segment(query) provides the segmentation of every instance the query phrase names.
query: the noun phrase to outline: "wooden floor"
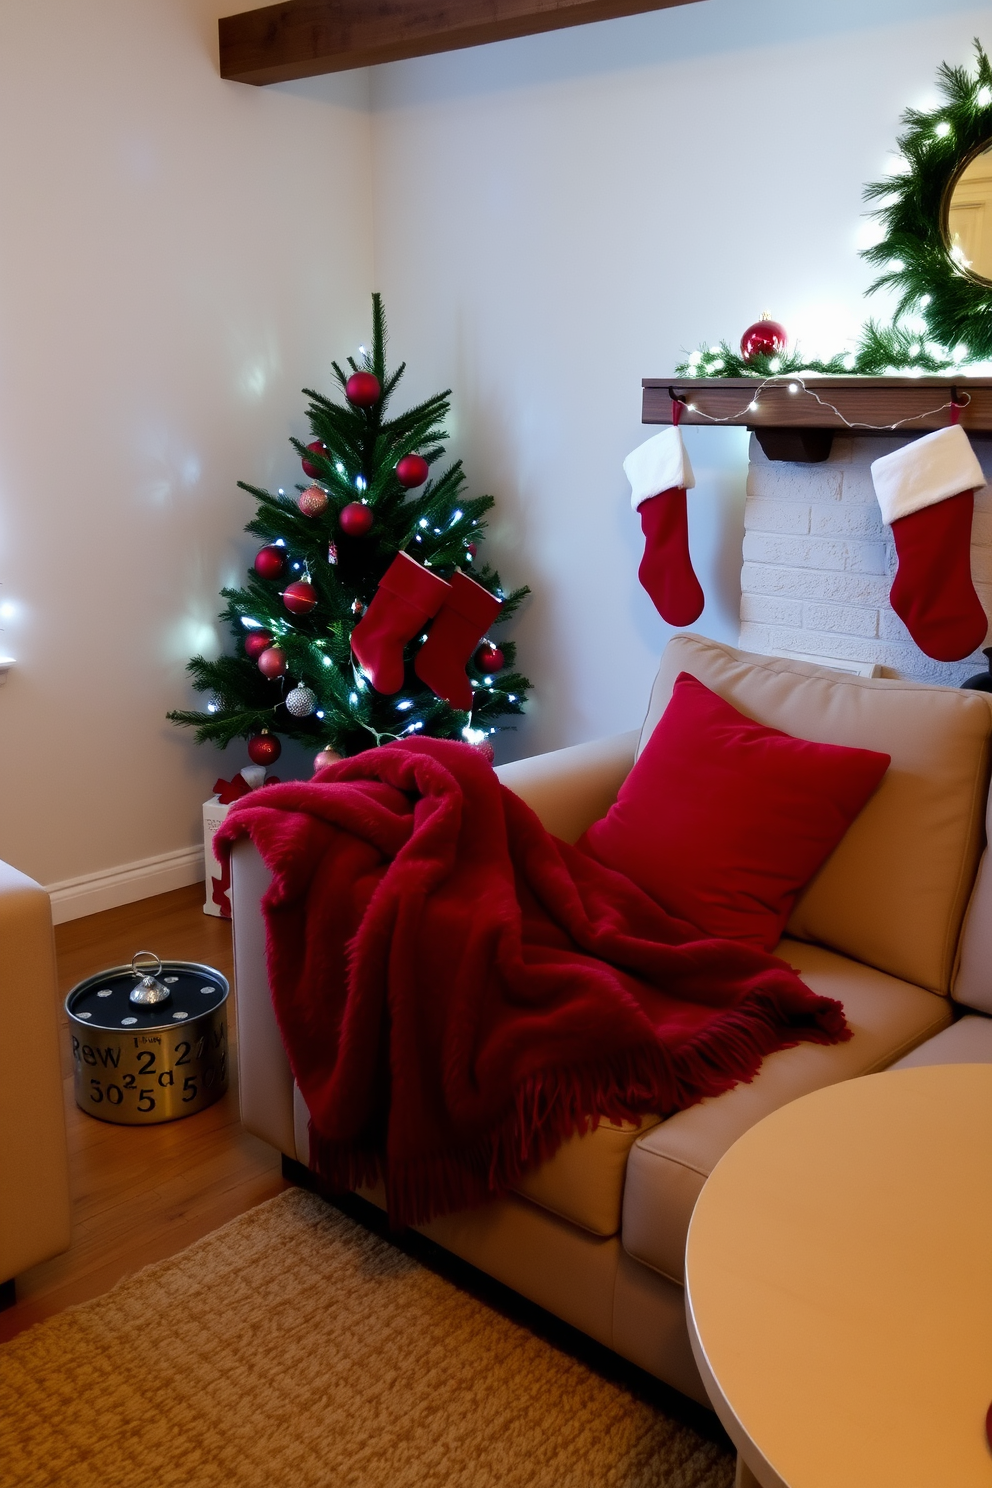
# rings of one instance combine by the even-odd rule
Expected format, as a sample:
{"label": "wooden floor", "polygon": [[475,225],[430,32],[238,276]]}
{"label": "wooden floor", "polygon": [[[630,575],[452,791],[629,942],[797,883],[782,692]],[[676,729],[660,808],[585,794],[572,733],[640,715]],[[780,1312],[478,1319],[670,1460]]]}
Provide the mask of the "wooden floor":
{"label": "wooden floor", "polygon": [[[63,1069],[73,1215],[72,1243],[69,1250],[17,1277],[17,1304],[0,1314],[0,1342],[53,1313],[105,1292],[123,1276],[173,1253],[285,1188],[278,1153],[242,1129],[238,1115],[236,1061],[232,1059],[231,1088],[222,1100],[192,1117],[158,1126],[124,1127],[98,1121],[80,1111],[73,1100],[68,1036],[62,1016]],[[205,962],[232,978],[230,923],[203,914],[203,885],[196,885],[64,924],[55,930],[61,996],[86,975],[129,961],[137,949],[150,949],[163,958]],[[233,1006],[228,1017],[232,1044],[236,1036]]]}

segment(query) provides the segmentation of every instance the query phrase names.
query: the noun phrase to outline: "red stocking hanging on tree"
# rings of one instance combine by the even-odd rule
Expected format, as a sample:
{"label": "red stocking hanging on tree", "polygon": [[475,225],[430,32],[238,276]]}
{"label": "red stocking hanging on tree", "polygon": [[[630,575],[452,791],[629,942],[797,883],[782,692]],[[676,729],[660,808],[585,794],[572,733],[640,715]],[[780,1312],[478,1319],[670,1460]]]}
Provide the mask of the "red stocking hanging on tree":
{"label": "red stocking hanging on tree", "polygon": [[972,583],[970,561],[974,490],[987,484],[964,430],[957,424],[928,435],[873,462],[870,470],[884,523],[892,527],[898,558],[898,569],[890,593],[891,604],[922,651],[936,660],[948,662],[963,659],[980,646],[988,631],[988,619]]}
{"label": "red stocking hanging on tree", "polygon": [[662,618],[674,627],[684,627],[694,622],[704,609],[704,594],[692,567],[688,544],[686,491],[696,484],[676,419],[673,426],[652,437],[628,455],[623,467],[632,488],[631,505],[640,515],[646,548],[637,575]]}
{"label": "red stocking hanging on tree", "polygon": [[473,698],[471,685],[465,671],[465,665],[502,607],[502,602],[464,574],[457,571],[452,576],[449,593],[431,626],[427,640],[416,655],[415,668],[417,676],[441,698],[460,710],[471,711]]}
{"label": "red stocking hanging on tree", "polygon": [[404,648],[426,621],[438,612],[450,592],[450,585],[401,551],[383,576],[368,608],[352,634],[351,641],[354,656],[369,676],[376,691],[390,696],[401,689],[404,679]]}

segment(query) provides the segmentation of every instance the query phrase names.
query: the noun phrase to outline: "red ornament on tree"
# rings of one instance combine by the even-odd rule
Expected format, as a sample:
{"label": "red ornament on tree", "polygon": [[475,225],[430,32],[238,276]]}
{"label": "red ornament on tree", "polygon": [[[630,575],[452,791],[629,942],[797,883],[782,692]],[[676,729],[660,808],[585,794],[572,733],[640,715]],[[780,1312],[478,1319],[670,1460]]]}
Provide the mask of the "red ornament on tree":
{"label": "red ornament on tree", "polygon": [[317,605],[317,592],[308,580],[296,580],[284,590],[282,596],[284,604],[292,613],[300,615],[307,615]]}
{"label": "red ornament on tree", "polygon": [[261,652],[257,662],[259,669],[268,679],[273,680],[285,674],[288,667],[288,661],[285,651],[276,646],[271,646]]}
{"label": "red ornament on tree", "polygon": [[298,508],[303,515],[312,518],[321,515],[327,507],[329,499],[326,492],[320,487],[316,485],[311,485],[298,496],[297,501]]}
{"label": "red ornament on tree", "polygon": [[267,730],[263,730],[260,734],[252,736],[248,742],[247,748],[249,756],[254,764],[265,766],[275,763],[281,753],[281,744],[278,738],[271,734]]}
{"label": "red ornament on tree", "polygon": [[484,674],[495,674],[503,669],[505,662],[503,651],[496,647],[488,644],[479,648],[475,659],[478,667]]}
{"label": "red ornament on tree", "polygon": [[742,355],[745,361],[749,362],[759,355],[775,356],[786,349],[788,338],[784,326],[773,320],[766,312],[759,320],[747,328],[742,337],[740,345]]}
{"label": "red ornament on tree", "polygon": [[372,374],[365,371],[354,372],[348,379],[345,388],[346,396],[355,406],[364,408],[373,406],[379,401],[381,390],[379,380]]}
{"label": "red ornament on tree", "polygon": [[367,534],[373,525],[373,513],[370,507],[360,502],[353,502],[346,505],[340,512],[339,521],[341,530],[348,535],[354,537],[361,537]]}
{"label": "red ornament on tree", "polygon": [[285,566],[286,559],[285,550],[275,545],[267,545],[258,552],[254,561],[255,572],[263,579],[272,580],[280,577]]}
{"label": "red ornament on tree", "polygon": [[343,757],[335,750],[330,746],[325,746],[315,757],[313,767],[314,773],[338,761]]}
{"label": "red ornament on tree", "polygon": [[397,464],[395,473],[400,484],[409,489],[419,487],[428,479],[429,467],[427,461],[417,454],[409,454],[401,459]]}
{"label": "red ornament on tree", "polygon": [[245,652],[249,659],[258,660],[260,654],[271,646],[273,637],[269,630],[259,629],[250,632],[245,638],[244,644]]}
{"label": "red ornament on tree", "polygon": [[[322,473],[315,465],[306,459],[302,459],[302,467],[305,474],[311,479],[318,479]],[[319,439],[308,443],[307,448],[312,451],[324,455],[328,453],[325,445]]]}
{"label": "red ornament on tree", "polygon": [[477,554],[477,545],[473,542],[469,542],[466,546],[466,551],[469,557],[474,561]]}

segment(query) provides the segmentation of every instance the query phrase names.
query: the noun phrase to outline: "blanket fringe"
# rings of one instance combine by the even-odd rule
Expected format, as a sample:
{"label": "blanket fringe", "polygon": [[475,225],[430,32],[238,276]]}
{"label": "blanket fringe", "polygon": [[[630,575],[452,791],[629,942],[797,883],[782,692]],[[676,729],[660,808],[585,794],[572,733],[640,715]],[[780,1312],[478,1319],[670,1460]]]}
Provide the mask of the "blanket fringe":
{"label": "blanket fringe", "polygon": [[[635,1122],[645,1115],[665,1116],[752,1079],[766,1054],[804,1042],[835,1043],[851,1038],[840,1002],[816,997],[807,1020],[797,1027],[794,1008],[787,1011],[776,989],[756,991],[685,1045],[671,1052],[659,1042],[624,1052],[604,1065],[549,1069],[520,1083],[501,1122],[474,1142],[453,1151],[386,1163],[380,1153],[328,1140],[311,1125],[311,1166],[333,1190],[346,1191],[384,1181],[390,1222],[397,1226],[422,1224],[439,1215],[485,1204],[512,1191],[526,1173],[551,1159],[566,1139],[589,1131],[602,1120]],[[783,1032],[797,1035],[783,1042]]]}

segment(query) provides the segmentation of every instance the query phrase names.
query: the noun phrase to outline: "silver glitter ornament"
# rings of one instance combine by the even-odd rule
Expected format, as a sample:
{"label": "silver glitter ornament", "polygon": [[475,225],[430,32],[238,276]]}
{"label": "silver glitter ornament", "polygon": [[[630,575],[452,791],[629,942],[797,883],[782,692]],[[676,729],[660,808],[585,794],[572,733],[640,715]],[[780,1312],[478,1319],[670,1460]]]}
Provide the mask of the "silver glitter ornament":
{"label": "silver glitter ornament", "polygon": [[302,718],[307,717],[315,711],[317,699],[315,693],[310,689],[302,685],[298,685],[286,695],[285,702],[287,709],[293,717]]}

